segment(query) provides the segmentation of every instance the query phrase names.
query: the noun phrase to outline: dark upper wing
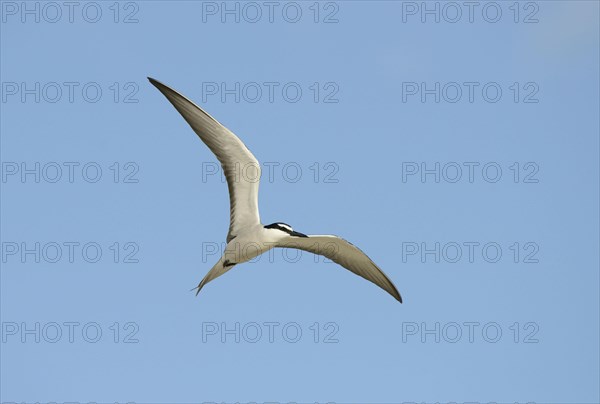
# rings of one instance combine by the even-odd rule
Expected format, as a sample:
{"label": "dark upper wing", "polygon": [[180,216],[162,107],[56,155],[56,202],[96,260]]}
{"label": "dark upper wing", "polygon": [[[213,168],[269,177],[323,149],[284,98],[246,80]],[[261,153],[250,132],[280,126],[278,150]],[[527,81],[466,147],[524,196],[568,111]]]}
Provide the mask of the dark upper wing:
{"label": "dark upper wing", "polygon": [[150,82],[161,91],[188,123],[199,137],[215,155],[221,164],[227,181],[230,198],[230,225],[227,237],[227,242],[234,238],[240,229],[249,226],[260,223],[258,204],[258,191],[261,172],[259,162],[238,137],[183,95],[156,80],[149,78]]}
{"label": "dark upper wing", "polygon": [[391,281],[379,267],[365,254],[358,248],[344,239],[331,235],[310,235],[307,237],[290,237],[277,244],[277,247],[295,248],[324,256],[328,258],[354,273],[375,284],[386,291],[402,304],[402,299],[399,292]]}

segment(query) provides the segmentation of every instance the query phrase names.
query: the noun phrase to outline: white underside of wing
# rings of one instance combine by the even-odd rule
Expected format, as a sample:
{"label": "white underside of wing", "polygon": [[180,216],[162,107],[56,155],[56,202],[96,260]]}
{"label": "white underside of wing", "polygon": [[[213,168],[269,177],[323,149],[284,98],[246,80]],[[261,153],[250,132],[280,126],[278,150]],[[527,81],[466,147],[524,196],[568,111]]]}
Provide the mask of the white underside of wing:
{"label": "white underside of wing", "polygon": [[260,223],[258,204],[258,192],[261,173],[259,162],[238,137],[195,104],[184,96],[167,86],[149,77],[150,82],[160,90],[189,124],[194,131],[215,155],[221,164],[227,181],[230,198],[230,225],[227,237],[227,242],[236,237],[240,230]]}
{"label": "white underside of wing", "polygon": [[331,235],[310,235],[307,237],[290,237],[278,243],[276,247],[295,248],[324,256],[328,258],[354,273],[370,281],[386,291],[398,301],[403,302],[400,294],[392,282],[378,266],[364,253],[357,247],[345,240],[339,237]]}

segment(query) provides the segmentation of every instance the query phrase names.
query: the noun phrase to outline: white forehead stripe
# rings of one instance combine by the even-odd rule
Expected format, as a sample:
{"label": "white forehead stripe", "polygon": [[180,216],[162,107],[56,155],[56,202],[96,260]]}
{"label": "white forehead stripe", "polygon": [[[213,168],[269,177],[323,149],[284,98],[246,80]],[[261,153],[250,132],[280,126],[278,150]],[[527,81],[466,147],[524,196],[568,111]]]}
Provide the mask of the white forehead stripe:
{"label": "white forehead stripe", "polygon": [[279,227],[284,228],[291,232],[294,230],[289,226],[288,225],[279,223],[278,225]]}

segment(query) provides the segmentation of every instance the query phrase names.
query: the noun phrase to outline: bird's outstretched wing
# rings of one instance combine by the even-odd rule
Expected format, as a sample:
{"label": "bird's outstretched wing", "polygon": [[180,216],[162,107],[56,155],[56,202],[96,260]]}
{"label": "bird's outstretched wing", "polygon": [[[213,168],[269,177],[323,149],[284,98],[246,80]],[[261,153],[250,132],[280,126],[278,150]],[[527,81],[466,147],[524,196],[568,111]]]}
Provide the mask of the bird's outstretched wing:
{"label": "bird's outstretched wing", "polygon": [[230,198],[230,225],[227,237],[227,242],[236,237],[240,229],[260,223],[258,204],[258,193],[261,171],[259,163],[254,156],[237,136],[184,96],[169,87],[154,79],[148,78],[151,83],[161,91],[188,123],[194,131],[215,155],[221,164],[227,181]]}
{"label": "bird's outstretched wing", "polygon": [[306,251],[326,257],[354,273],[370,281],[386,291],[402,304],[402,299],[399,292],[391,281],[379,267],[364,253],[354,245],[343,239],[333,235],[310,235],[307,237],[289,237],[278,243],[276,246],[286,248],[294,248]]}

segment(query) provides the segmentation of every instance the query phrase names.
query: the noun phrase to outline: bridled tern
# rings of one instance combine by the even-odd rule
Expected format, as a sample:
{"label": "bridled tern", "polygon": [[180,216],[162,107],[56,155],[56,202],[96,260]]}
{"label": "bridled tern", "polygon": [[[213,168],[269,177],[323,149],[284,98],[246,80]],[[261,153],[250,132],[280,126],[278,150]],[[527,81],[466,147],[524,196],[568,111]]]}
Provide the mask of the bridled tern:
{"label": "bridled tern", "polygon": [[[402,303],[402,298],[394,285],[381,269],[365,254],[354,245],[343,239],[333,235],[306,235],[295,231],[287,224],[279,222],[264,226],[260,221],[258,205],[258,195],[260,168],[258,161],[240,139],[233,133],[188,99],[176,91],[154,79],[148,78],[153,85],[157,87],[183,117],[201,139],[216,156],[221,164],[227,181],[230,198],[230,225],[226,240],[227,244],[223,255],[202,280],[196,288],[198,294],[204,285],[222,275],[237,265],[250,260],[275,247],[298,249],[324,256],[378,286]],[[236,171],[240,166],[256,168],[256,176],[252,178],[236,175]]]}

